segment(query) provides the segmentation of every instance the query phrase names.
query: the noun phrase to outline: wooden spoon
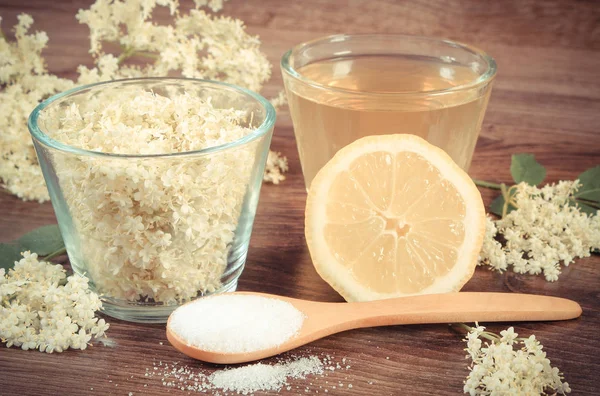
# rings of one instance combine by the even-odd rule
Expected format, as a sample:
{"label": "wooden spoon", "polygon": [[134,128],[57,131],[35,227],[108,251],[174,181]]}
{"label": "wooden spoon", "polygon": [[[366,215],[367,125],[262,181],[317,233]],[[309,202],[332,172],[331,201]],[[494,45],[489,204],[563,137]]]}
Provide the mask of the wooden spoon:
{"label": "wooden spoon", "polygon": [[212,363],[225,364],[242,363],[267,358],[298,347],[332,334],[358,328],[393,325],[466,322],[540,321],[568,320],[579,317],[582,312],[580,305],[568,299],[536,295],[512,293],[463,292],[459,293],[423,295],[357,303],[332,303],[316,302],[260,293],[240,292],[235,294],[256,295],[286,301],[305,314],[305,319],[297,335],[278,346],[257,351],[242,353],[221,353],[204,350],[189,344],[170,328],[171,317],[167,324],[167,338],[176,349],[193,358]]}

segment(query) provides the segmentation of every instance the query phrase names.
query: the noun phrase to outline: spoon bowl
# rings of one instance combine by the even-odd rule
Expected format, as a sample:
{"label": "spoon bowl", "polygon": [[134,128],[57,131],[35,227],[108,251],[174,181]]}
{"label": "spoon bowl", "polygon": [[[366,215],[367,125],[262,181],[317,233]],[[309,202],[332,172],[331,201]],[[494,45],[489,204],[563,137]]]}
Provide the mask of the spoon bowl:
{"label": "spoon bowl", "polygon": [[305,318],[298,333],[281,344],[270,348],[240,353],[228,353],[205,350],[190,344],[171,328],[171,316],[167,324],[167,338],[176,349],[193,358],[211,363],[230,364],[249,362],[273,356],[296,348],[332,334],[352,329],[370,327],[393,325],[445,323],[466,322],[541,321],[569,320],[579,317],[582,311],[578,303],[571,300],[555,297],[514,293],[461,292],[457,293],[422,295],[367,302],[347,303],[334,303],[318,302],[260,293],[244,292],[237,292],[236,295],[254,295],[288,302],[304,314]]}

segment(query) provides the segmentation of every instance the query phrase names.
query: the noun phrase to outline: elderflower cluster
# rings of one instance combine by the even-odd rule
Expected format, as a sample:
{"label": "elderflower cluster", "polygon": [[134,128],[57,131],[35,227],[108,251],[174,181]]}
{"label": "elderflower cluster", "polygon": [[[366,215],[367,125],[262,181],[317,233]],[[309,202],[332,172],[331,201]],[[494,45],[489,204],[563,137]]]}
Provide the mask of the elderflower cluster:
{"label": "elderflower cluster", "polygon": [[78,275],[74,275],[67,278],[62,265],[54,265],[48,262],[39,261],[37,254],[27,251],[22,254],[23,258],[15,264],[14,268],[5,273],[4,269],[0,268],[0,339],[7,347],[16,346],[25,350],[34,349],[47,353],[61,352],[69,348],[84,350],[92,338],[98,338],[104,335],[109,326],[103,319],[98,319],[94,313],[103,307],[99,297],[88,288],[88,278]]}
{"label": "elderflower cluster", "polygon": [[[195,8],[186,14],[180,13],[178,0],[98,0],[88,9],[80,10],[75,17],[90,28],[90,52],[94,57],[94,67],[79,66],[76,84],[81,85],[122,78],[179,75],[192,78],[212,79],[236,84],[258,92],[271,75],[271,65],[261,50],[259,37],[248,35],[242,21],[226,17],[219,17],[207,14],[202,8],[208,8],[214,12],[221,10],[225,0],[194,0]],[[31,111],[43,100],[54,94],[64,91],[74,86],[73,81],[60,78],[48,73],[41,53],[49,40],[45,32],[28,33],[34,19],[22,13],[15,28],[15,42],[9,41],[0,29],[0,132],[0,186],[25,200],[47,201],[49,196],[27,128],[27,119]],[[153,12],[158,7],[166,7],[173,20],[171,24],[161,25],[152,21]],[[121,53],[115,54],[104,52],[103,43],[118,44]],[[267,174],[264,181],[284,180],[277,176],[272,177]],[[282,174],[284,169],[280,167],[272,172]]]}
{"label": "elderflower cluster", "polygon": [[[510,395],[550,395],[571,393],[568,382],[562,382],[564,378],[557,368],[552,366],[544,351],[543,347],[533,334],[528,338],[519,338],[513,327],[501,331],[499,336],[493,333],[485,332],[485,327],[479,325],[469,331],[465,339],[467,343],[467,359],[471,358],[470,372],[465,382],[464,393],[468,393],[473,396],[478,395],[503,396]],[[482,344],[482,336],[493,341],[489,343]]]}
{"label": "elderflower cluster", "polygon": [[[600,248],[600,215],[589,216],[570,204],[574,194],[580,186],[579,181],[562,181],[557,184],[547,185],[541,188],[523,183],[518,184],[513,199],[516,208],[500,220],[495,221],[488,217],[484,242],[480,256],[480,265],[488,265],[492,269],[502,272],[512,267],[513,271],[520,273],[538,274],[543,273],[547,281],[556,281],[560,273],[560,262],[567,266],[577,258],[590,256],[592,250]],[[500,235],[505,239],[504,245],[495,239]]]}
{"label": "elderflower cluster", "polygon": [[[76,17],[79,22],[88,26],[90,30],[90,51],[95,57],[95,68],[89,69],[84,66],[79,66],[80,84],[120,78],[150,76],[166,76],[173,72],[179,72],[185,77],[218,80],[242,86],[257,92],[271,76],[271,65],[260,49],[260,39],[246,33],[243,22],[232,18],[211,16],[199,7],[208,6],[213,10],[222,8],[222,1],[195,0],[196,7],[187,14],[180,14],[178,0],[98,0],[88,9],[79,11]],[[172,25],[160,25],[152,21],[153,10],[160,6],[166,7],[174,20]],[[119,57],[103,52],[103,42],[119,43],[123,52]],[[153,61],[142,66],[138,64],[126,64],[125,60],[134,57],[148,58]]]}
{"label": "elderflower cluster", "polygon": [[[263,177],[263,182],[269,182],[274,184],[278,184],[285,179],[284,173],[288,171],[288,161],[286,157],[281,155],[281,153],[270,150],[268,156]],[[283,106],[287,104],[287,99],[284,90],[281,90],[276,97],[275,97],[269,101],[277,111]]]}
{"label": "elderflower cluster", "polygon": [[70,80],[64,79],[48,74],[41,52],[46,47],[48,40],[46,33],[42,32],[29,33],[34,20],[28,15],[20,13],[17,24],[14,28],[15,42],[8,41],[0,30],[0,186],[23,199],[45,201],[49,199],[48,193],[27,128],[27,116],[39,102],[52,95],[70,88],[74,85]]}
{"label": "elderflower cluster", "polygon": [[288,165],[287,158],[281,155],[281,153],[273,151],[270,151],[266,162],[265,171],[263,178],[263,181],[270,182],[274,184],[278,184],[285,179],[284,173],[288,170]]}
{"label": "elderflower cluster", "polygon": [[[60,187],[68,207],[77,238],[70,253],[71,263],[78,272],[87,274],[99,292],[108,297],[136,301],[171,304],[196,297],[199,293],[212,292],[221,287],[221,279],[228,265],[228,255],[233,243],[246,193],[253,174],[265,136],[240,146],[201,156],[174,156],[137,158],[99,157],[52,152],[52,159]],[[212,104],[216,96],[205,98],[187,93],[172,94],[168,97],[133,86],[120,86],[95,92],[68,106],[57,106],[58,115],[50,111],[43,116],[47,134],[56,140],[75,147],[112,154],[162,154],[195,151],[236,141],[253,131],[245,126],[252,115],[240,110],[218,108]],[[236,244],[232,260],[239,264],[239,250]]]}

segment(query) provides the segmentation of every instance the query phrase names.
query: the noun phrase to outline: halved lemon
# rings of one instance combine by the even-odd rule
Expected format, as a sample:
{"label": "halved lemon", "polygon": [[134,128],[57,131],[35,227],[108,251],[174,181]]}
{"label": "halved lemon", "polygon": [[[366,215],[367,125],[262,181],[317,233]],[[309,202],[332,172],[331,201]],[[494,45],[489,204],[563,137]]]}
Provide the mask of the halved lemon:
{"label": "halved lemon", "polygon": [[485,211],[480,193],[468,175],[442,150],[413,135],[397,134],[364,137],[341,149],[319,172],[312,182],[308,196],[305,216],[305,235],[313,263],[319,275],[348,301],[365,301],[411,295],[458,291],[472,277],[485,233]]}

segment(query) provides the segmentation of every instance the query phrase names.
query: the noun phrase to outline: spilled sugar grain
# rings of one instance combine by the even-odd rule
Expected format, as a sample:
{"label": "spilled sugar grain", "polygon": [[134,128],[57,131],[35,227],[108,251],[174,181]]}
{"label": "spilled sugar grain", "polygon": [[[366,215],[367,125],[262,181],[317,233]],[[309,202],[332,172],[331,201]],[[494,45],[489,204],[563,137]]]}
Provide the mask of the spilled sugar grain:
{"label": "spilled sugar grain", "polygon": [[[145,377],[158,377],[164,386],[190,392],[194,392],[227,395],[249,395],[259,391],[267,391],[278,392],[284,388],[288,391],[293,390],[289,380],[305,379],[309,377],[316,377],[313,381],[317,382],[316,379],[325,377],[331,372],[338,370],[347,370],[351,367],[348,363],[346,358],[342,358],[342,365],[329,355],[301,357],[293,356],[287,359],[279,358],[275,364],[256,363],[244,366],[219,370],[209,373],[200,371],[186,365],[182,365],[178,363],[168,364],[162,362],[154,363],[152,370],[146,369]],[[302,385],[303,393],[311,393],[328,392],[323,385],[313,385],[310,381],[310,386]],[[296,390],[300,391],[300,386],[295,386]],[[348,388],[353,387],[349,383]]]}
{"label": "spilled sugar grain", "polygon": [[285,363],[280,363],[273,365],[259,363],[243,367],[219,371],[215,372],[210,378],[210,383],[220,390],[247,393],[255,392],[261,390],[280,390],[283,386],[287,384],[288,378],[303,379],[308,375],[313,374],[323,374],[324,370],[323,365],[319,358],[314,356],[299,359]]}

